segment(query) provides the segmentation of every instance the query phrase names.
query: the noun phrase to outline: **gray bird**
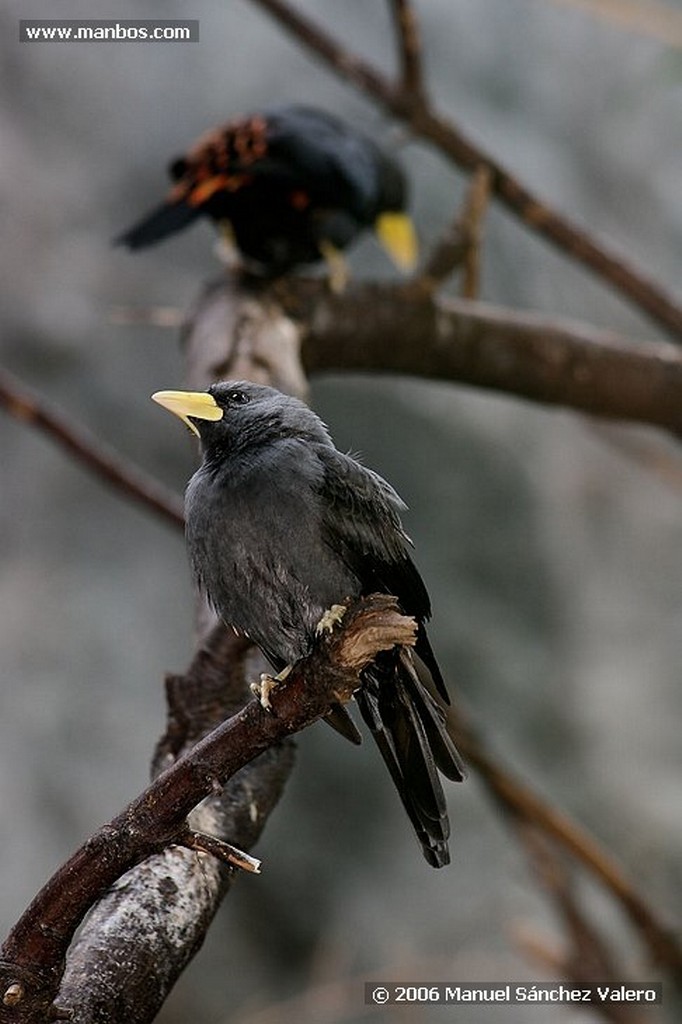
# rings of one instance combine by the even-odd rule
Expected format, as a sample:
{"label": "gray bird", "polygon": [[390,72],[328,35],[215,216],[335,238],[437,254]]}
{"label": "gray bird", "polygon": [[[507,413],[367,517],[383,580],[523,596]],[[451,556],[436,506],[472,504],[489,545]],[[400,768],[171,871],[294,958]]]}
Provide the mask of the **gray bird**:
{"label": "gray bird", "polygon": [[[410,541],[402,528],[400,513],[406,506],[385,479],[335,448],[325,425],[306,404],[266,386],[245,382],[222,382],[201,393],[168,391],[155,393],[153,399],[180,417],[200,437],[204,461],[189,482],[186,494],[186,532],[189,555],[195,577],[224,621],[250,637],[278,672],[309,653],[321,620],[327,621],[329,609],[352,598],[379,592],[395,595],[403,612],[414,617],[418,625],[415,652],[444,702],[450,701],[424,625],[431,612],[429,596],[409,553]],[[465,778],[462,762],[446,728],[444,711],[418,676],[412,650],[399,648],[381,654],[365,672],[355,699],[386,763],[428,862],[436,868],[449,863],[447,809],[438,770],[455,782]]]}

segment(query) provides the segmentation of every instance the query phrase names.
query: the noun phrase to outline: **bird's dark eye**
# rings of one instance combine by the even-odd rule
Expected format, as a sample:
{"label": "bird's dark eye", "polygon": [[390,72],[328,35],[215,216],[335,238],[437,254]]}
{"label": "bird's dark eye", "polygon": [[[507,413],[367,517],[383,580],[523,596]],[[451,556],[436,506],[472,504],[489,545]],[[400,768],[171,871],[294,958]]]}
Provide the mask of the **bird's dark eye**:
{"label": "bird's dark eye", "polygon": [[227,393],[226,400],[232,404],[239,405],[248,403],[250,401],[250,397],[242,391],[236,390],[232,390]]}
{"label": "bird's dark eye", "polygon": [[168,168],[168,174],[173,181],[179,181],[185,174],[187,170],[187,161],[184,157],[180,157],[173,160]]}

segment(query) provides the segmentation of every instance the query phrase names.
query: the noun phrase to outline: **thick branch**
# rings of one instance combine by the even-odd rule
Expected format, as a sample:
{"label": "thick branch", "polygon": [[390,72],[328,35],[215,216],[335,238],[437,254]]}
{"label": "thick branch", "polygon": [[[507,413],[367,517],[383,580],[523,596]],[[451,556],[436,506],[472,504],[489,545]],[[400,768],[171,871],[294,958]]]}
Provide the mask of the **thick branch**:
{"label": "thick branch", "polygon": [[466,171],[474,171],[481,163],[490,169],[492,190],[508,209],[528,227],[551,242],[571,257],[589,268],[676,338],[682,341],[682,308],[659,284],[602,242],[598,242],[585,230],[581,229],[541,200],[499,162],[465,136],[450,120],[427,104],[415,101],[415,97],[401,85],[395,85],[374,68],[339,45],[335,38],[284,0],[251,0],[276,19],[278,23],[340,75],[377,101],[393,116],[404,121],[414,135],[430,142]]}
{"label": "thick branch", "polygon": [[[91,910],[68,954],[57,1002],[72,1009],[72,1024],[119,1024],[146,1024],[154,1018],[175,981],[202,943],[208,927],[236,875],[213,857],[200,856],[174,845],[146,859],[124,875]],[[247,683],[267,666],[251,655],[249,645],[225,628],[216,626],[198,649],[186,674],[167,677],[168,731],[155,752],[154,773],[162,771],[222,721],[230,717],[251,698]],[[188,823],[193,828],[229,838],[243,849],[255,844],[282,792],[295,758],[293,743],[284,742],[263,753],[191,813]],[[180,830],[176,840],[186,846],[186,835]]]}
{"label": "thick branch", "polygon": [[[414,289],[392,285],[353,284],[342,296],[334,295],[319,281],[291,279],[271,292],[244,293],[238,281],[226,276],[208,288],[201,299],[200,315],[190,322],[185,338],[191,372],[188,384],[201,389],[220,376],[245,377],[270,383],[290,393],[305,394],[306,386],[297,358],[303,333],[302,359],[307,373],[347,370],[408,374],[482,387],[548,405],[557,405],[604,417],[649,424],[682,432],[682,407],[678,398],[682,381],[682,361],[676,349],[661,343],[636,343],[577,322],[459,300],[431,299],[420,280]],[[0,371],[0,403],[18,420],[42,431],[85,467],[125,496],[141,503],[178,527],[184,524],[181,500],[157,481],[110,451],[81,425],[59,413],[4,371]],[[444,239],[435,274],[451,272],[455,241]],[[282,305],[300,321],[298,327],[283,314]]]}
{"label": "thick branch", "polygon": [[[171,986],[197,950],[234,876],[213,858],[200,857],[176,846],[147,859],[126,874],[124,884],[118,885],[98,903],[69,952],[59,1002],[76,1008],[72,1024],[104,1024],[108,1016],[117,1024],[121,1015],[131,1024],[145,1024],[153,1018]],[[307,386],[298,357],[300,331],[263,292],[262,282],[233,274],[217,293],[209,288],[202,296],[201,311],[183,337],[187,384],[193,389],[203,389],[220,376],[258,380],[305,397]],[[210,639],[199,652],[189,676],[168,679],[169,729],[154,759],[157,770],[172,763],[196,741],[244,705],[251,695],[245,682],[270,668],[256,649],[228,632],[212,630],[216,618],[203,599],[197,603],[197,633]],[[225,848],[225,841],[250,847],[278,801],[293,764],[293,743],[273,747],[242,771],[224,788],[193,810],[188,828],[176,842],[235,860]],[[154,972],[134,968],[152,962],[159,966]]]}
{"label": "thick branch", "polygon": [[614,334],[574,322],[459,300],[433,302],[391,285],[356,285],[341,297],[332,295],[313,282],[292,283],[291,310],[297,309],[306,329],[302,360],[309,373],[346,369],[350,370],[405,374],[448,380],[511,394],[550,406],[561,406],[603,417],[650,424],[677,432],[682,431],[682,357],[676,347],[660,343],[629,343]]}
{"label": "thick branch", "polygon": [[349,698],[359,683],[359,673],[381,651],[403,643],[414,643],[415,623],[399,613],[396,599],[380,594],[357,601],[333,635],[321,639],[308,657],[300,661],[272,696],[273,714],[266,713],[255,699],[209,734],[155,780],[151,786],[114,819],[96,832],[58,871],[42,889],[6,939],[0,954],[0,994],[19,983],[24,989],[23,997],[11,1006],[0,1007],[1,1024],[34,1024],[45,1019],[46,1007],[53,998],[63,959],[77,926],[92,904],[130,868],[184,836],[188,813],[257,756],[324,716],[332,702]]}

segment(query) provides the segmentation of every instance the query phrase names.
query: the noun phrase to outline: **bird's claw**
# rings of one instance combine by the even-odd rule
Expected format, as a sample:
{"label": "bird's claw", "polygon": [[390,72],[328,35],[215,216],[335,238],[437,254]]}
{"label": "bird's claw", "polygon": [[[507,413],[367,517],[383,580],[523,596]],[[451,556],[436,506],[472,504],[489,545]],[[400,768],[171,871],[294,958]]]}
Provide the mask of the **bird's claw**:
{"label": "bird's claw", "polygon": [[234,269],[240,265],[239,255],[234,233],[229,220],[221,220],[218,225],[219,229],[219,235],[214,247],[214,251],[216,256],[220,262],[230,269]]}
{"label": "bird's claw", "polygon": [[271,714],[275,714],[271,702],[270,695],[287,677],[291,670],[291,665],[285,667],[278,675],[272,676],[267,673],[261,673],[259,683],[254,683],[250,684],[251,691],[258,699],[264,710]]}
{"label": "bird's claw", "polygon": [[266,673],[262,673],[260,677],[260,683],[251,683],[250,687],[251,691],[258,699],[263,709],[272,715],[273,711],[270,695],[272,691],[277,685],[277,679]]}
{"label": "bird's claw", "polygon": [[347,609],[347,605],[337,604],[333,604],[330,608],[326,610],[320,619],[315,628],[316,635],[321,636],[324,632],[329,633],[333,632],[334,628],[342,622]]}
{"label": "bird's claw", "polygon": [[342,253],[334,244],[326,240],[322,240],[319,244],[319,248],[327,267],[328,273],[328,281],[329,287],[333,294],[337,295],[341,295],[345,292],[349,278],[348,266]]}

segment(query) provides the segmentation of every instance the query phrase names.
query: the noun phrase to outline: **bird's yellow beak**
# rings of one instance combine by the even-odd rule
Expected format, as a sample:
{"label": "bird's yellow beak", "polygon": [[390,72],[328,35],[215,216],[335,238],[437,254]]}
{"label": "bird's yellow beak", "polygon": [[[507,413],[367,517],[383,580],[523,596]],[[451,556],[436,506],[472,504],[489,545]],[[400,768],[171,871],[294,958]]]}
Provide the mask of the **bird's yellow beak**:
{"label": "bird's yellow beak", "polygon": [[412,221],[406,214],[398,212],[387,212],[380,215],[375,221],[374,229],[382,245],[398,268],[406,272],[412,270],[417,262],[418,254],[418,244],[415,230]]}
{"label": "bird's yellow beak", "polygon": [[223,410],[216,402],[212,395],[207,392],[159,391],[151,396],[153,400],[176,415],[199,437],[199,431],[189,418],[217,421],[223,417]]}

